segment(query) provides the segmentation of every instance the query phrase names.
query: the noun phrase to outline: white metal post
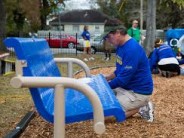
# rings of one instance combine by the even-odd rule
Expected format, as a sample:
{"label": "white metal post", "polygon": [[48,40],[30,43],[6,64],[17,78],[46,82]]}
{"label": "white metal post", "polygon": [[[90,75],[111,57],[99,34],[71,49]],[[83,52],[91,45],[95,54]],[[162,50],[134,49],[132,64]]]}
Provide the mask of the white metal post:
{"label": "white metal post", "polygon": [[69,63],[68,61],[68,77],[72,78],[73,76],[73,65],[71,60]]}
{"label": "white metal post", "polygon": [[23,67],[26,67],[27,66],[27,62],[24,60],[16,60],[16,65],[15,63],[16,68],[15,66],[16,72],[16,76],[22,76],[23,74]]}
{"label": "white metal post", "polygon": [[67,63],[71,62],[73,64],[74,63],[82,67],[82,70],[83,68],[86,75],[86,77],[90,77],[91,76],[89,67],[88,67],[86,63],[81,60],[74,58],[54,58],[54,61],[57,63]]}
{"label": "white metal post", "polygon": [[65,105],[64,90],[64,86],[62,84],[58,84],[55,86],[55,90],[54,105],[54,138],[64,138],[65,136]]}

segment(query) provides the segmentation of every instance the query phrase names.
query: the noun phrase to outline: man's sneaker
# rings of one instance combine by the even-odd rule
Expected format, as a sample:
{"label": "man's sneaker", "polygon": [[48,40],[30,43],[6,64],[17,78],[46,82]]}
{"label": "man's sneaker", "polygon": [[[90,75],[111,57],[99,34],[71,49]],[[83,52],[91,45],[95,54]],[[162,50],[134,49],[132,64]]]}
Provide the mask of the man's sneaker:
{"label": "man's sneaker", "polygon": [[154,118],[154,111],[152,102],[148,102],[148,104],[144,106],[139,109],[139,113],[143,119],[147,120],[149,122],[153,122]]}
{"label": "man's sneaker", "polygon": [[86,58],[82,59],[87,62],[89,60]]}
{"label": "man's sneaker", "polygon": [[162,71],[161,74],[163,77],[169,78],[173,76],[172,72],[168,71]]}
{"label": "man's sneaker", "polygon": [[166,73],[167,75],[166,71],[161,71],[161,75],[164,77],[166,77]]}
{"label": "man's sneaker", "polygon": [[106,61],[109,61],[111,59],[108,57],[107,56]]}
{"label": "man's sneaker", "polygon": [[106,60],[107,57],[104,57],[103,60]]}
{"label": "man's sneaker", "polygon": [[166,73],[166,78],[169,78],[173,76],[172,72],[168,71]]}
{"label": "man's sneaker", "polygon": [[92,57],[90,57],[89,60],[94,60],[94,58]]}
{"label": "man's sneaker", "polygon": [[93,57],[91,57],[91,60],[95,60],[95,58]]}

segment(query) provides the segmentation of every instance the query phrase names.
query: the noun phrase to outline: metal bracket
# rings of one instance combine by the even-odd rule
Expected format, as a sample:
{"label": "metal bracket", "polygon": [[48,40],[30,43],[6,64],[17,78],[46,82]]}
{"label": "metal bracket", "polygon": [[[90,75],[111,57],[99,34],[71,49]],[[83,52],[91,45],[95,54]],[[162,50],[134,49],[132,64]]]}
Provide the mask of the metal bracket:
{"label": "metal bracket", "polygon": [[26,60],[16,60],[16,76],[23,76],[23,67],[27,67],[27,63]]}

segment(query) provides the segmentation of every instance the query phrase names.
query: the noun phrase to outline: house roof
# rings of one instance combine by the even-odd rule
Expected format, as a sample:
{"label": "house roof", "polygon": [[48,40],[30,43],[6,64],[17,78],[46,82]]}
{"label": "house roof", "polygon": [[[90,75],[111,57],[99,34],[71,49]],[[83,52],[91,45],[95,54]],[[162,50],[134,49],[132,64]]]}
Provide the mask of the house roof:
{"label": "house roof", "polygon": [[[95,10],[74,10],[60,14],[57,18],[50,22],[51,25],[58,24],[59,22],[62,23],[93,23],[114,24],[114,23],[117,24],[122,23],[119,20],[115,19],[113,19],[99,11]],[[60,17],[60,21],[59,19]]]}

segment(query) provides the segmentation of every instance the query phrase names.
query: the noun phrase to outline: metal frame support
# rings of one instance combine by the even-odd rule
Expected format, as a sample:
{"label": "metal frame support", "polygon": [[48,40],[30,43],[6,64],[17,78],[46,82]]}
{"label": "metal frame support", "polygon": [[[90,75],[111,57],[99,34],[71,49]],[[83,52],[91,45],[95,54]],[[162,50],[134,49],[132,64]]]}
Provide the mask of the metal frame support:
{"label": "metal frame support", "polygon": [[73,74],[73,63],[74,63],[82,67],[83,68],[85,73],[87,77],[90,77],[91,76],[89,67],[88,67],[86,63],[78,59],[74,58],[54,58],[55,62],[58,63],[67,63],[68,65],[68,69],[67,67],[68,73],[68,77],[72,78]]}
{"label": "metal frame support", "polygon": [[79,81],[77,79],[65,77],[24,77],[18,76],[11,79],[10,84],[15,88],[27,87],[28,88],[37,88],[44,87],[55,88],[55,106],[54,127],[54,138],[64,138],[65,133],[62,131],[65,131],[65,121],[64,116],[65,112],[64,105],[64,89],[67,88],[72,88],[77,90],[87,96],[92,105],[93,109],[94,119],[94,130],[97,134],[101,134],[105,132],[104,115],[103,108],[100,100],[98,96],[92,88],[86,84]]}
{"label": "metal frame support", "polygon": [[59,84],[55,86],[55,91],[54,102],[55,100],[54,107],[54,114],[55,112],[54,121],[54,138],[64,138],[65,134],[65,105],[64,90],[64,86],[60,84]]}
{"label": "metal frame support", "polygon": [[23,76],[23,67],[27,67],[27,62],[24,60],[16,60],[15,66],[16,76]]}

